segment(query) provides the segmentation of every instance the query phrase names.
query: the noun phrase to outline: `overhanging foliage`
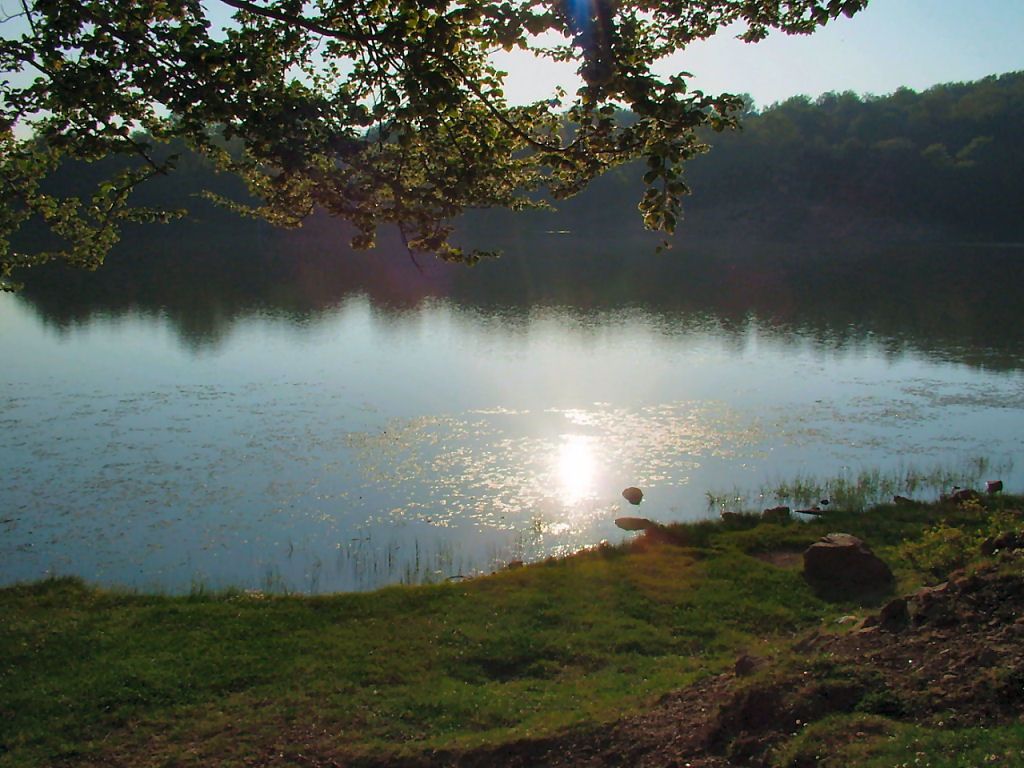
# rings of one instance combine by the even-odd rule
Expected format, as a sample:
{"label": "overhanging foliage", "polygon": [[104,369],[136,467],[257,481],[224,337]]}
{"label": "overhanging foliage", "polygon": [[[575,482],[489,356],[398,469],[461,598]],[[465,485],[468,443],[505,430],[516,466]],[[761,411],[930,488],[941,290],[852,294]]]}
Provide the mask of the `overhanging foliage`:
{"label": "overhanging foliage", "polygon": [[[694,133],[703,124],[719,129],[735,125],[741,99],[688,89],[686,72],[662,77],[653,69],[659,60],[738,21],[744,39],[755,43],[773,29],[800,35],[866,6],[866,0],[714,0],[675,2],[668,0],[401,0],[281,0],[96,0],[71,4],[60,0],[22,0],[21,8],[2,20],[0,136],[0,281],[14,269],[59,257],[86,268],[100,265],[123,221],[162,220],[177,213],[131,206],[131,190],[155,176],[173,172],[174,157],[157,160],[152,143],[178,138],[245,180],[261,204],[247,211],[281,225],[296,225],[318,206],[357,225],[356,246],[369,248],[380,225],[397,224],[411,248],[455,260],[477,259],[449,245],[450,220],[468,207],[526,207],[539,190],[557,198],[573,195],[609,167],[644,157],[648,167],[640,209],[647,227],[673,232],[686,189],[681,164],[705,148]],[[524,105],[510,104],[503,91],[506,75],[492,62],[495,51],[515,49],[576,66],[582,86],[572,95],[557,89],[550,100]],[[43,182],[64,159],[94,159],[113,154],[135,159],[124,172],[100,184],[89,199],[61,195]],[[11,235],[35,215],[63,241],[57,249],[28,253],[11,249]],[[638,116],[628,123],[615,119],[620,107]]]}

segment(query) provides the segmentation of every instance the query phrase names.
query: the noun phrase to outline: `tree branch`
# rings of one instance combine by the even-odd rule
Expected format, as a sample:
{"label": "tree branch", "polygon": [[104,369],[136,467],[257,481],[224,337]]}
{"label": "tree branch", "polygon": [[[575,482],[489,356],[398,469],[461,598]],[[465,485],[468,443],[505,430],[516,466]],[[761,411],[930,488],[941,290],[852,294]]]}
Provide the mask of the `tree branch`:
{"label": "tree branch", "polygon": [[248,0],[219,0],[226,5],[265,18],[269,18],[302,28],[325,37],[366,45],[382,42],[380,38],[370,35],[361,35],[342,31],[336,28],[325,26],[314,19],[282,12],[273,8],[262,7]]}

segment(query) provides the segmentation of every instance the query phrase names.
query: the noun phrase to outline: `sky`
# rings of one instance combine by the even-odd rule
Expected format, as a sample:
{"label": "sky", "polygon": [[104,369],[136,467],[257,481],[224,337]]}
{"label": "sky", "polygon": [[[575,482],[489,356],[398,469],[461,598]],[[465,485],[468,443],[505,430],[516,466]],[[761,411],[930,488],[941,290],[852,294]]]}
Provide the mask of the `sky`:
{"label": "sky", "polygon": [[[860,95],[887,95],[903,85],[921,92],[935,84],[976,80],[989,75],[1024,70],[1024,0],[870,0],[868,7],[850,19],[842,16],[811,36],[789,36],[778,33],[755,45],[736,40],[737,29],[690,47],[674,59],[666,70],[693,72],[691,87],[709,92],[750,93],[759,109],[799,94],[814,97],[826,92],[851,90]],[[513,101],[526,102],[550,97],[560,76],[571,93],[577,86],[551,64],[539,65],[528,56],[505,57],[499,62],[510,72],[505,94]]]}

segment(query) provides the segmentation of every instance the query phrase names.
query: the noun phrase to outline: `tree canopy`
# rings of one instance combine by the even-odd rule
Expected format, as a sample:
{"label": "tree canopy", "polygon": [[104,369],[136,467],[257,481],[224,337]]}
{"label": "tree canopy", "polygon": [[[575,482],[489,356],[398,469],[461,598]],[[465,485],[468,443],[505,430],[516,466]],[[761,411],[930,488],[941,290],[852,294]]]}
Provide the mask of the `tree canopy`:
{"label": "tree canopy", "polygon": [[[733,127],[744,102],[731,94],[708,94],[687,87],[688,73],[658,75],[656,63],[734,23],[745,41],[756,42],[773,30],[806,35],[842,14],[854,15],[868,0],[94,0],[21,0],[19,8],[2,18],[0,136],[0,282],[6,285],[12,269],[62,257],[76,266],[96,267],[115,242],[123,222],[167,219],[178,212],[133,205],[132,190],[174,170],[176,156],[159,151],[159,143],[178,141],[244,179],[258,203],[249,207],[225,199],[225,204],[284,226],[295,225],[319,207],[356,225],[356,247],[370,247],[380,225],[398,225],[410,248],[453,260],[473,261],[479,253],[464,253],[449,243],[453,217],[471,207],[527,208],[547,194],[556,199],[573,195],[608,168],[639,158],[647,162],[640,208],[646,226],[672,233],[680,213],[683,162],[705,149],[695,131],[702,126]],[[581,85],[572,95],[556,88],[550,99],[531,104],[511,104],[503,91],[506,76],[493,61],[495,51],[516,49],[576,66]],[[124,170],[100,182],[88,197],[65,195],[46,181],[63,162],[113,156],[125,157]],[[59,239],[52,249],[24,250],[11,246],[17,230],[33,218],[42,220]]]}

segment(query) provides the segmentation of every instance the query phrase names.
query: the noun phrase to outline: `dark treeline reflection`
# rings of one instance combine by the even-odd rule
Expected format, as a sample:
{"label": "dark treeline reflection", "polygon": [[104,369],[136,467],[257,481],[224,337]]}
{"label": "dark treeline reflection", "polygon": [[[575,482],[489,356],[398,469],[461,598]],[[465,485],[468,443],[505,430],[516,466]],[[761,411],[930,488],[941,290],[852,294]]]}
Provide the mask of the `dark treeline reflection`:
{"label": "dark treeline reflection", "polygon": [[896,353],[909,348],[968,364],[1007,369],[1022,367],[1024,344],[1018,330],[1024,317],[1024,247],[1001,244],[809,242],[756,242],[690,237],[684,232],[671,249],[656,253],[657,238],[642,232],[556,232],[557,217],[534,213],[510,222],[506,216],[476,217],[465,228],[465,240],[484,239],[505,249],[503,257],[471,268],[440,263],[427,256],[414,259],[393,239],[370,253],[350,251],[345,231],[333,222],[315,218],[298,231],[282,232],[257,223],[187,222],[131,230],[102,269],[89,273],[53,266],[30,274],[23,295],[47,323],[64,329],[98,316],[159,315],[171,320],[185,343],[194,348],[215,346],[239,320],[258,313],[302,324],[313,322],[354,294],[365,294],[380,313],[406,312],[429,298],[447,299],[482,312],[526,313],[538,307],[566,307],[586,312],[634,308],[669,315],[713,316],[726,332],[742,333],[752,318],[781,334],[795,332],[841,348],[870,339]]}

